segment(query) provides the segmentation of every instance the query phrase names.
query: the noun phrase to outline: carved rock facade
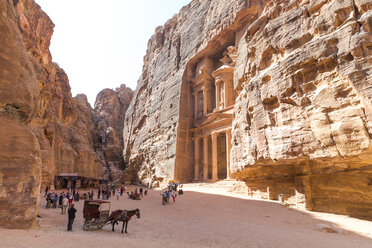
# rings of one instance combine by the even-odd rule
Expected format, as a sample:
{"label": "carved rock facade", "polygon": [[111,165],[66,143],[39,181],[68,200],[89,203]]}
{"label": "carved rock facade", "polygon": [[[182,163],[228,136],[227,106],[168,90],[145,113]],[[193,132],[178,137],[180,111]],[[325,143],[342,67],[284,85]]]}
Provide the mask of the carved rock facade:
{"label": "carved rock facade", "polygon": [[[370,219],[372,215],[372,142],[372,103],[371,54],[372,4],[366,0],[327,1],[315,0],[291,1],[222,1],[195,1],[185,7],[162,27],[157,28],[154,36],[150,39],[147,54],[144,60],[144,70],[125,118],[124,137],[124,156],[128,166],[124,178],[156,186],[173,179],[188,182],[195,180],[217,180],[229,176],[246,181],[251,194],[277,200],[279,194],[284,194],[284,199],[312,210],[338,213]],[[232,90],[232,98],[226,97]],[[231,103],[234,107],[228,110]]]}

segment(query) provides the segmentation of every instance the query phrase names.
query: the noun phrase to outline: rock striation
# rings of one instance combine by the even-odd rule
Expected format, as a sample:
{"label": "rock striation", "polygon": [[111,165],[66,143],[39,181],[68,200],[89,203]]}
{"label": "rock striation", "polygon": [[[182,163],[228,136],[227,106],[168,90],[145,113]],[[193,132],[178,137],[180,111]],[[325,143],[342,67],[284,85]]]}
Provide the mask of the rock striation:
{"label": "rock striation", "polygon": [[0,0],[0,28],[1,32],[0,51],[0,134],[2,138],[0,146],[0,226],[11,228],[28,228],[34,224],[39,206],[39,194],[41,185],[53,187],[55,176],[61,173],[76,173],[86,177],[103,178],[102,163],[94,150],[93,141],[95,126],[95,122],[93,110],[84,95],[72,97],[67,75],[58,65],[52,62],[49,47],[54,25],[50,19],[33,0],[6,1]]}
{"label": "rock striation", "polygon": [[[246,182],[250,194],[273,199],[282,193],[285,200],[311,210],[338,213],[368,219],[372,217],[372,80],[371,76],[372,52],[372,3],[367,0],[326,1],[320,0],[291,1],[287,0],[266,0],[232,1],[220,0],[200,1],[194,0],[164,25],[157,28],[149,43],[142,74],[125,118],[124,139],[125,179],[156,186],[163,184],[172,179],[188,182],[200,178],[198,161],[202,161],[206,172],[219,163],[220,157],[228,158],[228,175]],[[218,73],[233,66],[232,72],[234,103],[232,114],[231,135],[230,152],[211,159],[206,155],[219,151],[208,136],[202,143],[195,142],[195,132],[200,125],[213,125],[218,128],[218,119],[228,115],[218,114],[219,101],[214,105],[212,95],[205,91],[194,99],[194,90],[201,78],[211,82],[213,93]],[[210,180],[210,175],[203,174],[204,180]],[[199,122],[198,109],[203,109]],[[203,99],[211,99],[203,107]],[[202,154],[201,158],[196,159],[196,154]]]}
{"label": "rock striation", "polygon": [[114,90],[110,89],[103,89],[97,96],[95,104],[94,113],[96,130],[94,143],[96,151],[101,160],[104,164],[104,177],[114,181],[118,180],[122,177],[122,173],[125,167],[122,152],[124,148],[123,139],[123,131],[125,114],[133,95],[133,91],[124,84]]}

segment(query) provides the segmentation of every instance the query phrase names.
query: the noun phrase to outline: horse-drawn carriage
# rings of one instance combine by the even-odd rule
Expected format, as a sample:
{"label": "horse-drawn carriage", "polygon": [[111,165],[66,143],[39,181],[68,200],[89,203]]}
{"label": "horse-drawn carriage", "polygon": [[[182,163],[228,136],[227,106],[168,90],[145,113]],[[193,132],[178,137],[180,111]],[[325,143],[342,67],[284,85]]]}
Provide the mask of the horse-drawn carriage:
{"label": "horse-drawn carriage", "polygon": [[113,211],[110,215],[110,202],[101,200],[85,200],[84,205],[83,213],[85,221],[82,229],[86,231],[96,229],[94,228],[100,229],[107,224],[111,223],[112,227],[112,231],[114,231],[114,227],[119,221],[123,222],[122,234],[125,226],[125,233],[127,233],[127,228],[129,220],[135,215],[138,218],[140,218],[140,209],[130,210],[120,210]]}
{"label": "horse-drawn carriage", "polygon": [[107,222],[110,212],[110,202],[106,201],[98,200],[86,200],[84,203],[83,216],[84,214],[84,221],[83,230],[88,231],[88,230],[92,230],[95,228],[101,229]]}

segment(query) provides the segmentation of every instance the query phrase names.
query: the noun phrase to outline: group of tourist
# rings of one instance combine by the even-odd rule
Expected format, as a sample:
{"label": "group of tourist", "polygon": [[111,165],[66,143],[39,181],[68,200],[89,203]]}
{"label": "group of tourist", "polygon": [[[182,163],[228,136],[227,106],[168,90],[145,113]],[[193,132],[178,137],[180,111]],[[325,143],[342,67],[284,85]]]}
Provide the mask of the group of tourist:
{"label": "group of tourist", "polygon": [[119,197],[122,196],[125,191],[125,185],[120,186],[122,187],[116,188],[115,186],[107,184],[108,185],[100,186],[98,189],[97,195],[97,199],[100,199],[102,196],[102,200],[107,200],[111,197],[113,197],[116,195],[117,200],[119,200]]}
{"label": "group of tourist", "polygon": [[73,190],[72,194],[69,190],[66,195],[63,191],[59,196],[56,192],[46,193],[46,202],[47,200],[46,208],[61,208],[61,214],[66,214],[66,211],[67,207],[72,205],[72,201],[79,201],[80,199],[80,195],[79,191],[77,191]]}
{"label": "group of tourist", "polygon": [[172,197],[174,203],[175,201],[176,203],[177,191],[179,196],[183,194],[182,186],[181,184],[179,191],[178,189],[179,185],[176,183],[169,183],[168,186],[167,190],[163,191],[160,195],[162,196],[162,204],[163,206],[169,203],[170,201],[170,197]]}

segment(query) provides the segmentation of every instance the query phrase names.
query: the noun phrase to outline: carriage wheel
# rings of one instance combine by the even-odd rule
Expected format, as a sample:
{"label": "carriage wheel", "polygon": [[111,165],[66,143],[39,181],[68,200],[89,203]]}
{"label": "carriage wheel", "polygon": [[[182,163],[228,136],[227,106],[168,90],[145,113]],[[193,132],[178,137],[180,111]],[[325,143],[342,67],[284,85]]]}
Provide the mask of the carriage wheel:
{"label": "carriage wheel", "polygon": [[91,227],[90,222],[85,222],[83,226],[83,230],[86,231],[90,230]]}
{"label": "carriage wheel", "polygon": [[103,225],[104,226],[103,222],[102,224],[97,224],[98,229],[102,229]]}

